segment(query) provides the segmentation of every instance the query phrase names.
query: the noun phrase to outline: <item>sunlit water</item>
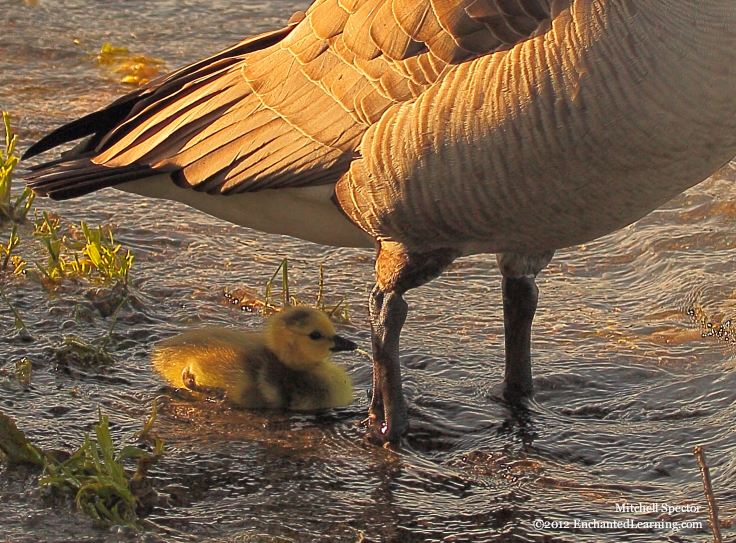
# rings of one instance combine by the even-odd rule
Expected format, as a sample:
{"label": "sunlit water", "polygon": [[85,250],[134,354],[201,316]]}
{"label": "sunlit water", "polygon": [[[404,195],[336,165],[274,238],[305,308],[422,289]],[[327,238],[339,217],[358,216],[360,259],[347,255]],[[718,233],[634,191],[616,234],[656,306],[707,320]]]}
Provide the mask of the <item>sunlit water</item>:
{"label": "sunlit water", "polygon": [[[736,201],[732,168],[683,195],[635,225],[590,244],[561,251],[539,278],[540,304],[534,327],[535,398],[527,412],[513,412],[497,398],[503,367],[500,279],[492,254],[461,259],[443,277],[409,294],[410,316],[403,333],[402,358],[412,429],[405,452],[398,454],[368,444],[358,423],[366,415],[371,375],[369,359],[358,353],[340,354],[358,389],[356,405],[318,415],[251,412],[177,397],[152,373],[147,359],[153,344],[186,328],[206,324],[258,329],[263,318],[226,303],[222,291],[248,287],[261,290],[284,256],[290,259],[293,292],[306,301],[316,297],[319,263],[324,263],[327,294],[333,302],[346,294],[353,323],[340,330],[370,349],[366,301],[372,278],[372,251],[327,248],[231,226],[179,205],[136,198],[110,190],[61,204],[38,200],[37,207],[59,213],[65,220],[112,226],[117,240],[135,253],[130,302],[120,312],[109,347],[116,364],[106,368],[58,367],[53,352],[69,336],[98,342],[111,326],[113,309],[90,285],[67,283],[52,293],[21,278],[4,277],[2,284],[34,337],[31,341],[16,333],[8,306],[0,307],[2,410],[43,447],[72,449],[97,420],[98,407],[110,416],[114,439],[132,441],[157,395],[166,399],[154,431],[166,440],[167,455],[150,475],[163,500],[148,517],[173,533],[139,535],[102,528],[74,512],[72,502],[48,502],[37,489],[35,470],[0,467],[0,539],[16,542],[55,541],[361,541],[710,541],[700,475],[691,449],[705,445],[723,521],[736,517],[736,357],[727,322],[736,317],[736,267],[734,260]],[[127,90],[98,69],[93,55],[105,41],[166,62],[170,70],[234,43],[243,37],[281,25],[303,2],[148,1],[104,2],[87,0],[27,2],[0,0],[0,108],[11,111],[22,149],[54,127],[101,106]],[[576,522],[627,520],[701,522],[705,529],[572,529]],[[699,505],[700,513],[664,515],[616,513],[616,505],[627,502]],[[34,363],[31,386],[12,385],[14,362],[25,355]],[[568,523],[569,528],[534,527],[534,521]],[[736,538],[736,529],[726,527],[725,540]]]}

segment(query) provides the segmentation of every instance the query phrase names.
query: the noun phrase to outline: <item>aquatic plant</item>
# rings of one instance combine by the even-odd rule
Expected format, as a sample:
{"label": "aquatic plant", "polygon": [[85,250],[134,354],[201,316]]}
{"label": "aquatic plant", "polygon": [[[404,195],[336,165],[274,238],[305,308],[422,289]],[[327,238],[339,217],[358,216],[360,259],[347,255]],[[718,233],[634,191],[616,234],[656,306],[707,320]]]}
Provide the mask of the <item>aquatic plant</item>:
{"label": "aquatic plant", "polygon": [[[289,285],[288,267],[288,259],[284,258],[266,283],[263,297],[258,296],[255,290],[250,288],[241,288],[231,292],[225,291],[224,296],[230,304],[240,306],[243,311],[252,311],[259,308],[266,314],[280,311],[285,308],[297,305],[311,305],[292,294],[292,290]],[[348,306],[344,304],[345,295],[334,305],[325,304],[324,285],[324,274],[323,265],[319,264],[319,279],[316,300],[314,306],[326,313],[334,321],[346,324],[350,322],[348,311]],[[274,288],[280,271],[281,290],[277,300],[274,294]]]}
{"label": "aquatic plant", "polygon": [[[70,457],[62,462],[47,458],[44,467],[44,474],[38,483],[43,487],[50,487],[74,494],[77,507],[90,517],[110,525],[125,525],[142,532],[145,526],[137,513],[141,495],[140,490],[145,488],[142,482],[151,466],[158,462],[163,455],[164,441],[155,437],[153,452],[148,452],[138,447],[125,445],[117,453],[109,431],[109,418],[100,411],[98,424],[94,426],[96,440],[90,438],[89,433],[85,434],[84,442]],[[124,461],[131,459],[138,461],[136,470],[132,475],[124,468]],[[154,402],[154,410],[146,425],[149,429],[155,419],[156,406]]]}
{"label": "aquatic plant", "polygon": [[[91,439],[87,432],[81,446],[72,454],[51,450],[44,450],[32,444],[11,418],[0,412],[0,456],[8,464],[22,464],[40,467],[44,470],[39,482],[40,486],[74,494],[76,507],[90,517],[110,525],[126,525],[139,532],[152,523],[140,519],[138,512],[145,500],[150,497],[151,488],[145,479],[151,467],[161,459],[164,453],[164,441],[157,437],[149,435],[157,415],[157,403],[154,399],[151,414],[145,423],[142,430],[135,435],[137,439],[152,443],[152,452],[130,445],[123,445],[117,452],[110,433],[108,416],[99,411],[99,420],[94,429],[96,439]],[[129,460],[136,460],[136,471],[126,470],[124,463]]]}
{"label": "aquatic plant", "polygon": [[103,235],[101,226],[91,231],[84,221],[80,223],[84,238],[84,244],[78,244],[59,232],[60,220],[52,217],[44,210],[41,218],[37,217],[35,235],[41,239],[48,253],[48,258],[44,264],[36,262],[36,267],[48,284],[66,277],[95,276],[104,280],[118,281],[122,285],[127,285],[130,271],[135,257],[129,251],[122,253],[120,244],[116,244],[110,230],[107,237]]}
{"label": "aquatic plant", "polygon": [[0,221],[13,221],[17,222],[25,219],[32,205],[34,199],[34,195],[31,190],[26,187],[18,197],[13,201],[11,192],[12,186],[12,175],[19,159],[14,154],[17,141],[17,135],[13,134],[11,129],[9,112],[3,111],[2,115],[5,134],[5,153],[0,149]]}
{"label": "aquatic plant", "polygon": [[87,257],[94,268],[101,276],[108,279],[117,280],[127,285],[129,273],[134,261],[134,256],[127,250],[124,256],[121,252],[121,245],[114,242],[112,231],[108,231],[108,240],[103,236],[101,226],[96,230],[90,230],[84,222],[80,222],[84,235],[86,244],[84,249],[84,253]]}
{"label": "aquatic plant", "polygon": [[25,266],[25,261],[21,258],[12,254],[15,248],[20,244],[20,240],[17,234],[18,224],[13,224],[7,245],[0,244],[0,254],[4,255],[0,264],[0,269],[3,271],[7,271],[9,264],[13,263],[13,275],[20,275]]}
{"label": "aquatic plant", "polygon": [[0,456],[6,462],[10,464],[22,464],[40,466],[44,466],[44,452],[30,443],[23,432],[18,429],[14,421],[6,415],[0,412]]}
{"label": "aquatic plant", "polygon": [[36,217],[36,229],[33,234],[38,236],[42,241],[48,252],[48,258],[46,264],[42,265],[37,262],[35,263],[36,267],[48,281],[53,281],[62,278],[65,273],[66,264],[61,255],[62,241],[58,234],[59,218],[52,219],[46,211],[42,211],[42,220]]}
{"label": "aquatic plant", "polygon": [[161,60],[139,55],[133,55],[127,48],[114,46],[106,42],[95,57],[98,64],[109,72],[110,76],[124,84],[143,86],[162,72],[162,68],[165,63]]}

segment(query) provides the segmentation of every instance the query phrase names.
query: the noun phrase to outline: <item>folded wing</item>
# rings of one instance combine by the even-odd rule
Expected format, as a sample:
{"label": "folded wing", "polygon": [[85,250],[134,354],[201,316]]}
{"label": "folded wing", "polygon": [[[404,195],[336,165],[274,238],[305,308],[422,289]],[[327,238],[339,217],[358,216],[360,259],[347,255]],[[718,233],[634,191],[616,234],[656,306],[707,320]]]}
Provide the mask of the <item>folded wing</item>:
{"label": "folded wing", "polygon": [[33,167],[27,183],[38,193],[62,199],[166,172],[177,185],[212,194],[230,194],[260,190],[333,184],[344,174],[357,154],[363,134],[391,106],[417,98],[456,64],[503,49],[546,30],[555,7],[546,0],[317,0],[306,13],[297,15],[288,27],[251,38],[211,57],[188,66],[115,101],[109,107],[57,129],[30,148],[23,157],[28,158],[66,142],[89,137],[62,159]]}

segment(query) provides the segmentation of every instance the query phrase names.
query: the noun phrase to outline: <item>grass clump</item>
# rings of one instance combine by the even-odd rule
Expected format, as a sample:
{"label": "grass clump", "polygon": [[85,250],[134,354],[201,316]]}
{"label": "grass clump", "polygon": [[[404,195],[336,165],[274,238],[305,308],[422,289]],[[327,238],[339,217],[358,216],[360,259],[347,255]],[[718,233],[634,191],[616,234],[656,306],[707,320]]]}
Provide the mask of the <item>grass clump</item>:
{"label": "grass clump", "polygon": [[44,465],[44,452],[30,443],[23,432],[18,429],[15,423],[11,418],[0,412],[0,455],[6,463],[13,464],[34,465],[39,467]]}
{"label": "grass clump", "polygon": [[[242,288],[232,292],[224,291],[224,297],[229,304],[239,306],[241,310],[250,312],[259,309],[266,314],[275,313],[292,306],[309,304],[293,295],[289,285],[288,268],[288,259],[284,258],[266,284],[263,296],[258,295],[254,289]],[[331,319],[344,324],[349,324],[348,306],[344,304],[345,294],[335,305],[330,305],[325,302],[324,289],[324,273],[322,264],[320,264],[318,290],[314,307],[328,314]],[[276,295],[274,291],[280,277],[282,290]]]}
{"label": "grass clump", "polygon": [[[117,452],[110,434],[108,417],[100,412],[98,424],[94,428],[96,439],[91,439],[89,433],[85,434],[84,442],[69,458],[62,462],[46,459],[43,475],[39,482],[42,487],[50,487],[74,494],[77,508],[92,518],[109,525],[125,525],[142,532],[145,526],[138,514],[141,499],[148,489],[142,483],[152,465],[159,461],[163,454],[164,441],[155,437],[153,452],[148,452],[138,447],[125,445]],[[136,470],[131,474],[124,466],[125,460],[136,460],[137,464]],[[155,420],[156,403],[151,417]],[[149,419],[146,425],[149,429],[153,422]]]}
{"label": "grass clump", "polygon": [[10,117],[8,112],[3,111],[2,115],[5,132],[5,151],[0,150],[0,220],[18,222],[24,219],[30,210],[34,199],[34,195],[31,190],[26,187],[20,195],[13,201],[11,192],[13,171],[17,165],[19,159],[14,154],[15,147],[17,142],[17,135],[12,134],[10,123]]}
{"label": "grass clump", "polygon": [[121,252],[121,245],[114,242],[112,231],[108,232],[108,238],[103,237],[101,226],[96,230],[90,230],[85,223],[81,221],[81,226],[85,239],[84,253],[93,267],[99,275],[107,279],[116,280],[127,285],[129,272],[132,266],[134,258],[130,251],[126,251],[125,256]]}
{"label": "grass clump", "polygon": [[55,282],[65,278],[76,278],[82,276],[90,278],[95,277],[105,280],[117,281],[122,285],[127,285],[130,271],[135,257],[128,251],[122,253],[120,244],[115,244],[112,232],[108,231],[108,236],[104,236],[101,227],[91,231],[84,221],[80,223],[84,238],[83,243],[70,240],[68,236],[59,233],[60,219],[51,217],[45,210],[40,217],[36,217],[36,228],[34,235],[41,239],[49,256],[44,264],[36,263],[36,267],[46,282]]}
{"label": "grass clump", "polygon": [[[92,518],[109,525],[126,525],[139,532],[151,524],[141,519],[139,512],[149,506],[154,494],[146,479],[149,470],[164,456],[164,441],[157,437],[149,435],[157,414],[157,404],[154,400],[151,414],[140,432],[136,433],[137,438],[152,443],[152,453],[132,445],[124,445],[117,451],[110,434],[109,418],[100,411],[98,423],[94,427],[95,440],[86,432],[82,445],[71,454],[60,451],[46,451],[32,444],[11,418],[0,412],[0,456],[7,464],[43,467],[44,472],[38,482],[41,487],[73,494],[77,508]],[[135,471],[126,469],[125,462],[133,460],[136,464]]]}

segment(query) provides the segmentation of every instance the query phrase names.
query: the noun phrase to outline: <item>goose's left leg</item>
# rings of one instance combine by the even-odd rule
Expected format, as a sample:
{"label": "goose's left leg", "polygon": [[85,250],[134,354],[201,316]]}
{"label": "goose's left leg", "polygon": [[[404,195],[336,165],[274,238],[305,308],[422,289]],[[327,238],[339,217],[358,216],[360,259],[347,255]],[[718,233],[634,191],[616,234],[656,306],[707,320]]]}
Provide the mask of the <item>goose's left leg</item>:
{"label": "goose's left leg", "polygon": [[502,283],[505,339],[505,366],[504,394],[508,401],[517,401],[532,394],[531,347],[531,330],[538,299],[538,288],[535,282],[536,275],[553,259],[554,251],[533,254],[511,253],[497,254],[497,261],[503,277]]}
{"label": "goose's left leg", "polygon": [[408,312],[408,307],[402,296],[408,290],[422,285],[439,276],[460,254],[457,250],[445,249],[419,253],[411,252],[396,242],[380,242],[376,263],[376,284],[370,297],[370,314],[372,330],[373,364],[373,395],[369,411],[369,417],[376,436],[383,442],[397,442],[408,430],[408,414],[402,390],[399,357],[399,344],[400,334]]}

